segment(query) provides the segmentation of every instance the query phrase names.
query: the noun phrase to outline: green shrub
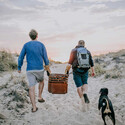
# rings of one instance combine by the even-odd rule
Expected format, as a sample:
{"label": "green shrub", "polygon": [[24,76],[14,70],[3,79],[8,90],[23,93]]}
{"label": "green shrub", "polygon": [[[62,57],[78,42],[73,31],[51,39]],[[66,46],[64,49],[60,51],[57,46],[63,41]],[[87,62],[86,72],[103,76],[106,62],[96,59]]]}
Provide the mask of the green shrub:
{"label": "green shrub", "polygon": [[117,73],[113,73],[111,78],[115,79],[123,77],[121,76],[123,75],[119,72],[115,72]]}
{"label": "green shrub", "polygon": [[27,102],[27,95],[26,91],[22,91],[12,90],[6,95],[12,97],[13,95],[13,101],[20,102],[25,103],[23,102]]}
{"label": "green shrub", "polygon": [[7,88],[8,83],[4,84],[6,85],[1,85],[0,87],[0,91],[1,90],[5,88]]}
{"label": "green shrub", "polygon": [[0,72],[12,70],[17,69],[17,63],[16,63],[14,58],[12,54],[11,53],[4,50],[3,50],[1,51],[0,52]]}
{"label": "green shrub", "polygon": [[15,90],[16,91],[13,91],[12,95],[14,96],[13,101],[17,101],[24,102],[25,100],[25,99],[20,93]]}
{"label": "green shrub", "polygon": [[110,78],[114,79],[121,78],[122,77],[122,73],[117,71],[111,70],[109,72],[108,70],[104,77],[106,79],[110,79]]}
{"label": "green shrub", "polygon": [[[98,64],[95,64],[94,68],[95,72],[95,76],[100,76],[104,74],[106,71],[102,68],[104,67]],[[89,70],[89,75],[91,75],[91,70]]]}
{"label": "green shrub", "polygon": [[17,63],[13,62],[9,62],[9,65],[10,69],[15,70],[13,69],[17,69]]}
{"label": "green shrub", "polygon": [[104,77],[106,79],[107,79],[111,78],[111,74],[107,73],[106,73]]}
{"label": "green shrub", "polygon": [[125,56],[125,54],[120,55],[123,56]]}
{"label": "green shrub", "polygon": [[0,60],[0,71],[5,71],[5,67],[4,63]]}

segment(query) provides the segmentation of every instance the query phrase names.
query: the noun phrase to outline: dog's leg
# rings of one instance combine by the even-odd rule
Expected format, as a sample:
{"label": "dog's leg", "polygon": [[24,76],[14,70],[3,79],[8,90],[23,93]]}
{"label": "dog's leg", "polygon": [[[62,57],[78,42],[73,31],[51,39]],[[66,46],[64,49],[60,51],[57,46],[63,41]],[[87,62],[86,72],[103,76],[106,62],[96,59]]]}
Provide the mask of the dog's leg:
{"label": "dog's leg", "polygon": [[112,121],[113,125],[115,125],[115,117],[114,113],[110,114],[109,116]]}
{"label": "dog's leg", "polygon": [[107,125],[105,120],[105,116],[106,115],[102,114],[102,118],[104,122],[104,125]]}
{"label": "dog's leg", "polygon": [[102,111],[102,106],[99,111],[99,115],[103,114],[101,113]]}
{"label": "dog's leg", "polygon": [[113,112],[113,124],[115,125],[115,114]]}

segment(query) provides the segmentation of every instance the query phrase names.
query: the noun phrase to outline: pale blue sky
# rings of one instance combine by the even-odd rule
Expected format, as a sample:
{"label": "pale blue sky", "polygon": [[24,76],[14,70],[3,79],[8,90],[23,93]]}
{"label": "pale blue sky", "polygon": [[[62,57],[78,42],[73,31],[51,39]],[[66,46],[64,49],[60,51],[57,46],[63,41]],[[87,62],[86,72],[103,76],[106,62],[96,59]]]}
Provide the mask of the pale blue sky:
{"label": "pale blue sky", "polygon": [[121,49],[125,49],[125,0],[0,0],[0,48],[5,48],[9,49],[14,52],[20,52],[21,48],[22,48],[23,44],[30,40],[28,36],[29,31],[33,28],[37,30],[39,34],[39,40],[43,42],[47,49],[49,57],[56,60],[62,61],[66,61],[68,60],[71,49],[77,45],[78,40],[83,39],[86,43],[86,47],[94,54],[105,53],[111,51],[116,51]]}

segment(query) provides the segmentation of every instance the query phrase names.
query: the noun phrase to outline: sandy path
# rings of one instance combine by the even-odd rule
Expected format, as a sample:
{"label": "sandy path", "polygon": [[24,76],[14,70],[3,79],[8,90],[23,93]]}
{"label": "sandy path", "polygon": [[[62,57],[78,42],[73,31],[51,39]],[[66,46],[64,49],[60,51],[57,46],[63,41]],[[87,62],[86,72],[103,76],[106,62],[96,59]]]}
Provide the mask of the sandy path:
{"label": "sandy path", "polygon": [[[121,117],[122,115],[125,116],[125,113],[119,112],[118,109],[119,106],[125,110],[125,101],[123,101],[121,100],[123,99],[125,100],[125,96],[124,98],[123,94],[125,95],[124,89],[125,90],[124,80],[121,80],[118,85],[118,80],[106,81],[104,81],[101,77],[97,78],[89,78],[89,87],[88,94],[91,102],[90,109],[89,111],[85,112],[84,113],[81,109],[81,105],[80,100],[78,96],[76,91],[76,87],[73,81],[72,74],[69,76],[68,85],[68,93],[63,95],[62,94],[58,95],[51,94],[47,91],[48,87],[48,78],[49,77],[45,76],[45,89],[44,87],[43,97],[45,98],[46,102],[42,104],[38,103],[37,104],[38,108],[39,106],[39,111],[33,114],[31,113],[27,114],[25,117],[30,123],[28,124],[32,124],[55,125],[92,125],[90,124],[97,125],[103,125],[103,122],[97,108],[98,104],[99,92],[100,88],[105,87],[107,87],[109,90],[109,99],[110,97],[113,103],[114,107],[114,108],[116,111],[116,120],[118,125],[124,125],[125,121],[125,117],[123,118]],[[65,68],[65,65],[63,64],[59,64],[51,67],[52,73],[63,73]],[[120,95],[116,98],[115,99],[115,95]],[[124,123],[123,123],[119,121],[124,121]],[[36,89],[37,91],[37,86]],[[32,116],[32,120],[31,118]]]}
{"label": "sandy path", "polygon": [[[69,76],[68,83],[68,93],[63,95],[64,94],[52,94],[48,92],[48,78],[45,72],[45,85],[43,93],[43,97],[46,101],[45,103],[41,103],[37,102],[37,97],[36,99],[37,105],[39,109],[36,113],[31,113],[30,108],[31,110],[31,106],[30,104],[29,111],[29,112],[25,114],[23,118],[14,118],[16,119],[11,122],[12,125],[24,125],[22,124],[29,125],[92,125],[103,125],[103,122],[97,108],[98,104],[99,92],[100,88],[105,87],[109,88],[109,97],[111,100],[113,104],[116,116],[116,125],[124,125],[125,123],[125,79],[118,80],[111,80],[105,81],[103,77],[93,78],[89,78],[89,86],[88,95],[90,99],[91,103],[90,106],[90,110],[86,112],[81,111],[81,103],[76,91],[76,87],[73,81],[72,74]],[[56,64],[51,66],[52,73],[64,73],[64,72],[66,65],[64,64]],[[36,96],[38,92],[38,91],[37,86],[39,85],[36,86]],[[13,73],[16,77],[16,75],[19,76],[19,74],[15,73]],[[24,75],[26,71],[22,71],[24,72],[20,75]],[[110,122],[109,125],[111,125]],[[1,80],[2,82],[2,77]]]}

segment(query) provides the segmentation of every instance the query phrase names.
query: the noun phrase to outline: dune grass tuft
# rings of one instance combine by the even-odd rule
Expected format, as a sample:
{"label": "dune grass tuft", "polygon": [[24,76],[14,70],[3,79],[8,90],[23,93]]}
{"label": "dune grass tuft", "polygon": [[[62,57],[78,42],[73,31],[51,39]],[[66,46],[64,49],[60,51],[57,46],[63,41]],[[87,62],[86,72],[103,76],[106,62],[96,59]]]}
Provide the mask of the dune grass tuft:
{"label": "dune grass tuft", "polygon": [[7,50],[4,50],[0,51],[0,72],[13,70],[17,69],[17,64],[12,54],[11,53],[6,51]]}
{"label": "dune grass tuft", "polygon": [[[99,76],[103,75],[106,71],[104,70],[103,66],[99,65],[100,64],[95,64],[94,68],[95,70],[95,72],[96,76],[95,74],[96,77]],[[89,74],[91,74],[91,70],[89,70]]]}
{"label": "dune grass tuft", "polygon": [[109,79],[112,78],[113,79],[122,78],[122,72],[113,70],[109,70],[111,71],[107,71],[104,77],[105,79]]}

